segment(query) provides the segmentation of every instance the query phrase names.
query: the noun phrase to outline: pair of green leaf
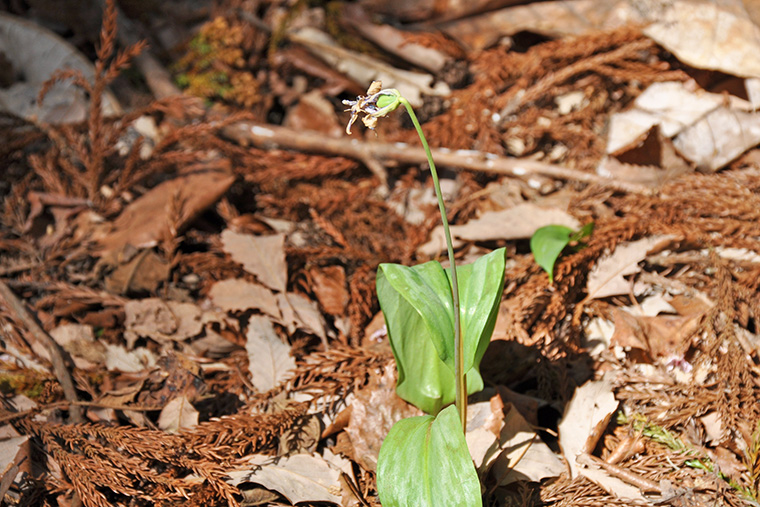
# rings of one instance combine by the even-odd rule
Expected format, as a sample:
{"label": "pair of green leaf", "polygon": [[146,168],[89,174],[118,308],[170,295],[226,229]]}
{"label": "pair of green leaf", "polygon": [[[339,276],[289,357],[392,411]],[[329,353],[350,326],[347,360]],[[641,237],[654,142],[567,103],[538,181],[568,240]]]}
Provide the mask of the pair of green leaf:
{"label": "pair of green leaf", "polygon": [[[454,314],[450,270],[444,270],[436,260],[411,267],[395,264],[381,264],[378,269],[377,282],[378,297],[385,319],[391,345],[399,373],[397,387],[398,395],[427,413],[436,414],[444,406],[455,401],[454,332]],[[464,371],[467,376],[468,395],[483,389],[483,382],[479,372],[479,365],[492,335],[503,288],[506,256],[505,249],[501,248],[479,259],[473,264],[457,267],[460,301],[461,334],[464,348]]]}
{"label": "pair of green leaf", "polygon": [[378,492],[383,507],[407,507],[411,505],[418,507],[482,507],[480,483],[468,449],[463,430],[455,406],[449,406],[435,417],[431,415],[403,419],[394,425],[384,441],[378,458],[377,479]]}
{"label": "pair of green leaf", "polygon": [[550,282],[553,283],[553,269],[556,261],[566,246],[573,241],[578,241],[583,238],[588,236],[592,233],[594,226],[593,221],[577,231],[565,226],[559,225],[551,225],[539,228],[531,237],[530,246],[536,263],[540,266],[548,273]]}

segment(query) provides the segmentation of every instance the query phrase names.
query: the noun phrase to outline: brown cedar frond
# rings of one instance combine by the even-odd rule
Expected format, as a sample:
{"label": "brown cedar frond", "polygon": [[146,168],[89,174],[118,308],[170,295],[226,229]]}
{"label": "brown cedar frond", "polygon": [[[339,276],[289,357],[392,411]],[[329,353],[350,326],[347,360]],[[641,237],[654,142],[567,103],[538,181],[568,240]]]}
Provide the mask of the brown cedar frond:
{"label": "brown cedar frond", "polygon": [[100,44],[97,50],[97,59],[101,62],[105,62],[113,52],[116,39],[117,29],[117,12],[115,0],[106,0],[106,8],[103,17],[100,38]]}
{"label": "brown cedar frond", "polygon": [[146,49],[148,45],[146,41],[142,40],[119,52],[108,68],[103,79],[108,83],[112,82],[122,71],[129,67],[131,61]]}
{"label": "brown cedar frond", "polygon": [[52,87],[57,83],[67,80],[71,80],[76,85],[82,88],[88,93],[92,93],[92,88],[89,82],[84,75],[79,69],[58,69],[44,82],[38,94],[37,99],[38,103],[42,103]]}

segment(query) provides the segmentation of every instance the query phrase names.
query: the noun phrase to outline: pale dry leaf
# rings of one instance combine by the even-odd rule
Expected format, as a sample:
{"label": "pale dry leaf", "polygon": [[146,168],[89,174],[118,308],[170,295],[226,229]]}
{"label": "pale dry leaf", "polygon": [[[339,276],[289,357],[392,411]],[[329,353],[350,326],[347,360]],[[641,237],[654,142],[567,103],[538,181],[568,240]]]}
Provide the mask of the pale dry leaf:
{"label": "pale dry leaf", "polygon": [[69,323],[60,325],[50,331],[50,335],[66,352],[70,354],[77,368],[84,369],[91,369],[103,363],[106,358],[106,351],[104,345],[99,341],[95,341],[94,334],[91,326],[87,325]]}
{"label": "pale dry leaf", "polygon": [[570,473],[573,478],[578,475],[580,468],[576,460],[577,455],[587,452],[587,447],[593,447],[601,436],[611,416],[617,409],[618,403],[612,392],[612,380],[607,376],[601,380],[587,382],[576,390],[571,400],[568,404],[562,419],[558,426],[560,447],[570,468]]}
{"label": "pale dry leaf", "polygon": [[295,361],[290,355],[290,346],[282,341],[275,331],[273,324],[267,317],[255,315],[251,317],[248,324],[246,348],[249,361],[249,370],[252,376],[251,380],[255,388],[261,392],[265,392],[273,388],[286,378],[289,371],[295,368]]}
{"label": "pale dry leaf", "polygon": [[677,0],[670,2],[662,2],[663,10],[656,21],[644,29],[644,33],[671,52],[681,61],[696,68],[715,70],[742,77],[755,78],[760,77],[760,27],[753,23],[742,0]]}
{"label": "pale dry leaf", "polygon": [[[489,241],[503,239],[509,240],[530,238],[538,228],[549,225],[563,225],[575,230],[580,227],[579,221],[563,210],[556,208],[545,208],[532,203],[521,203],[507,209],[496,211],[487,211],[478,218],[471,220],[465,224],[451,226],[450,229],[455,248],[464,241]],[[419,253],[429,256],[433,256],[446,249],[446,245],[442,226],[438,226],[431,234],[430,240],[418,249]]]}
{"label": "pale dry leaf", "polygon": [[130,372],[137,373],[153,367],[157,361],[155,354],[145,347],[139,347],[129,351],[124,346],[105,343],[106,352],[105,355],[105,363],[107,370],[112,371]]}
{"label": "pale dry leaf", "polygon": [[575,230],[580,227],[579,221],[562,209],[541,207],[531,203],[522,203],[508,209],[483,213],[479,218],[470,221],[463,225],[451,227],[452,235],[459,239],[467,241],[485,241],[501,239],[511,240],[529,238],[541,227],[548,225],[563,225]]}
{"label": "pale dry leaf", "polygon": [[21,447],[29,440],[29,436],[25,435],[23,436],[17,436],[0,440],[0,473],[6,471],[16,460],[18,454],[22,451]]}
{"label": "pale dry leaf", "polygon": [[261,283],[272,289],[282,292],[286,291],[287,279],[287,267],[284,249],[285,234],[277,234],[266,236],[255,236],[226,229],[222,232],[221,237],[224,249],[234,261],[240,263],[246,271],[256,276]]}
{"label": "pale dry leaf", "polygon": [[[10,77],[17,75],[20,79],[10,85],[4,85],[0,91],[0,110],[31,120],[49,124],[80,122],[87,117],[88,101],[85,91],[69,81],[55,83],[42,103],[38,103],[37,97],[43,83],[58,69],[78,69],[89,82],[94,78],[95,70],[91,62],[75,47],[58,35],[34,22],[4,13],[0,13],[0,53],[4,54]],[[102,108],[106,116],[121,113],[121,108],[115,97],[109,90],[104,90]]]}
{"label": "pale dry leaf", "polygon": [[327,502],[340,505],[341,499],[340,471],[334,468],[320,456],[298,454],[288,457],[277,458],[261,455],[254,455],[247,459],[250,468],[228,472],[228,483],[235,486],[245,483],[255,483],[282,494],[286,498],[294,505],[300,502]]}
{"label": "pale dry leaf", "polygon": [[209,292],[209,296],[214,305],[223,310],[230,312],[244,311],[255,309],[277,319],[281,318],[276,296],[267,288],[261,285],[252,283],[242,279],[227,279],[214,283]]}
{"label": "pale dry leaf", "polygon": [[495,456],[490,466],[492,476],[497,480],[499,485],[507,485],[517,481],[539,482],[544,479],[558,476],[565,470],[565,466],[543,441],[517,410],[512,408],[505,416],[498,447],[504,451]]}
{"label": "pale dry leaf", "polygon": [[496,416],[489,401],[485,401],[468,405],[467,412],[467,431],[465,437],[470,454],[479,472],[483,473],[497,453],[501,453],[498,438],[504,423],[503,411],[499,410],[501,417]]}
{"label": "pale dry leaf", "polygon": [[160,343],[172,341],[182,342],[201,333],[203,326],[201,321],[202,313],[199,307],[192,303],[187,303],[172,301],[166,301],[156,298],[146,298],[148,299],[128,301],[124,306],[125,316],[125,329],[124,336],[129,348],[133,347],[135,342],[141,337],[150,338]]}
{"label": "pale dry leaf", "polygon": [[282,316],[281,323],[288,328],[288,332],[292,334],[296,329],[300,329],[318,336],[323,342],[326,341],[325,323],[323,318],[316,303],[299,294],[293,293],[282,293],[277,295],[278,299],[278,303]]}
{"label": "pale dry leaf", "polygon": [[612,154],[628,149],[639,142],[653,127],[658,126],[665,137],[673,137],[696,123],[710,112],[720,107],[725,102],[722,95],[709,93],[701,90],[691,91],[683,82],[661,82],[650,85],[634,102],[632,109],[614,114],[611,118],[606,149],[607,153]]}
{"label": "pale dry leaf", "polygon": [[721,107],[708,114],[691,127],[678,135],[673,142],[675,147],[682,156],[695,164],[702,172],[714,172],[736,159],[746,151],[760,143],[760,114]]}
{"label": "pale dry leaf", "polygon": [[159,428],[170,433],[175,433],[183,429],[188,429],[197,425],[198,421],[199,413],[190,402],[186,396],[179,396],[168,402],[162,410],[159,416],[158,423]]}
{"label": "pale dry leaf", "polygon": [[630,293],[632,289],[634,294],[640,294],[643,290],[642,285],[631,287],[631,282],[623,277],[637,273],[641,270],[638,263],[645,259],[648,253],[653,250],[666,247],[676,236],[671,235],[659,235],[645,238],[619,246],[615,249],[614,253],[599,260],[589,275],[587,285],[588,299],[601,298]]}
{"label": "pale dry leaf", "polygon": [[476,50],[484,49],[495,44],[505,37],[524,31],[542,34],[551,38],[557,38],[569,35],[579,35],[597,30],[608,30],[631,23],[641,23],[645,21],[646,10],[628,0],[599,2],[598,0],[575,0],[571,2],[563,1],[534,2],[496,10],[439,25],[446,33]]}

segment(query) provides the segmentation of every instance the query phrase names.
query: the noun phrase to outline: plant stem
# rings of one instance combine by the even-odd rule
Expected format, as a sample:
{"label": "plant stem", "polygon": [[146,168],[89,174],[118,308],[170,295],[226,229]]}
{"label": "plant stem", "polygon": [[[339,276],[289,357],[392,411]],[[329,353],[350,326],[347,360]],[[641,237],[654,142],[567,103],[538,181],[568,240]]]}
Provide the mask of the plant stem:
{"label": "plant stem", "polygon": [[462,426],[466,434],[467,393],[466,388],[466,376],[464,370],[464,344],[461,336],[460,305],[457,274],[452,241],[444,202],[436,168],[430,149],[418,120],[410,104],[405,98],[401,97],[399,101],[406,109],[415,127],[428,160],[435,191],[442,220],[450,265],[453,304],[454,310],[454,345],[455,355],[454,359],[456,384],[455,389],[455,402]]}

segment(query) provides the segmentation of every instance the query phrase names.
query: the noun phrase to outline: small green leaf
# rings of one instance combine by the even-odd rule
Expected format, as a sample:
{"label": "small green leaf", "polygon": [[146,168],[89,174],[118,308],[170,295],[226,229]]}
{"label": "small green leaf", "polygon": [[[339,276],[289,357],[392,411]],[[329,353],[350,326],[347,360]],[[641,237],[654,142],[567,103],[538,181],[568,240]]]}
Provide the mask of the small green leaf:
{"label": "small green leaf", "polygon": [[479,479],[467,447],[460,421],[455,406],[450,406],[440,412],[437,417],[423,416],[404,419],[395,424],[383,442],[379,454],[377,470],[377,484],[379,496],[383,507],[482,507]]}
{"label": "small green leaf", "polygon": [[549,276],[550,283],[553,283],[553,270],[555,262],[565,247],[569,244],[571,236],[575,232],[571,228],[559,225],[549,225],[538,229],[533,235],[530,242],[530,247],[537,264],[543,268]]}

